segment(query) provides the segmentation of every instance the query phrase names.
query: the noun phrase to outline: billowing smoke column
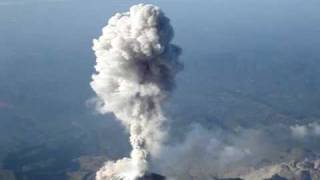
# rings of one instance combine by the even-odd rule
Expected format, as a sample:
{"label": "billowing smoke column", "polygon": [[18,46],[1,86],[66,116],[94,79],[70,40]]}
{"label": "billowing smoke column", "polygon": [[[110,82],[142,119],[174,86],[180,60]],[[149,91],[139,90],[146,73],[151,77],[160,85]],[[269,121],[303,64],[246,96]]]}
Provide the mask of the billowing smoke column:
{"label": "billowing smoke column", "polygon": [[176,74],[182,66],[178,61],[178,57],[181,52],[180,48],[170,43],[173,37],[173,30],[168,19],[158,7],[151,5],[140,4],[131,7],[129,12],[115,14],[109,21],[107,26],[103,28],[103,33],[99,38],[94,40],[93,49],[97,58],[95,68],[97,73],[92,76],[91,86],[96,93],[99,99],[98,108],[101,113],[113,113],[116,117],[128,130],[130,134],[130,142],[133,148],[129,158],[124,158],[115,162],[109,162],[97,172],[96,180],[119,179],[132,180],[141,177],[148,172],[150,157],[157,155],[166,136],[166,131],[164,127],[166,120],[161,109],[161,103],[167,96],[174,87],[174,79]]}

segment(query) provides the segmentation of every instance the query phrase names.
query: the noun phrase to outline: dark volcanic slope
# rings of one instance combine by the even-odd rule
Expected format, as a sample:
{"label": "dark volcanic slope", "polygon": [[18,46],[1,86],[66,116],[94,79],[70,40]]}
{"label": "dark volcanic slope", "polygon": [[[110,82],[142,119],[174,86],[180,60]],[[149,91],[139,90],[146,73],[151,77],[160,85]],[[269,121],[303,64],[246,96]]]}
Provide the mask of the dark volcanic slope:
{"label": "dark volcanic slope", "polygon": [[142,177],[137,180],[165,180],[165,177],[161,175],[153,173],[149,174],[148,174],[143,177]]}

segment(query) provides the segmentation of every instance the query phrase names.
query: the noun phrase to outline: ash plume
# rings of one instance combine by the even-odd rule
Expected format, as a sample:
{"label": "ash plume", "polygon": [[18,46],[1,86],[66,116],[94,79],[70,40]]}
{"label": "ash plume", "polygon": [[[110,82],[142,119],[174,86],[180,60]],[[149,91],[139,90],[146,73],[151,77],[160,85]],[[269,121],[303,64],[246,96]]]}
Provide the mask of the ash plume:
{"label": "ash plume", "polygon": [[130,135],[130,141],[132,148],[130,157],[121,159],[115,162],[111,161],[107,162],[96,174],[96,180],[119,179],[132,180],[144,176],[149,170],[149,163],[150,157],[155,156],[159,153],[163,142],[166,136],[166,131],[165,124],[167,120],[164,116],[161,107],[162,103],[173,89],[175,76],[182,66],[178,61],[178,57],[181,53],[181,49],[177,46],[171,43],[173,36],[173,30],[169,20],[159,8],[153,5],[140,4],[131,7],[129,12],[117,13],[109,19],[108,24],[103,28],[101,36],[93,41],[93,47],[96,57],[96,72],[92,77],[91,87],[97,95],[98,99],[98,110],[102,113],[113,113],[118,120],[125,126]]}

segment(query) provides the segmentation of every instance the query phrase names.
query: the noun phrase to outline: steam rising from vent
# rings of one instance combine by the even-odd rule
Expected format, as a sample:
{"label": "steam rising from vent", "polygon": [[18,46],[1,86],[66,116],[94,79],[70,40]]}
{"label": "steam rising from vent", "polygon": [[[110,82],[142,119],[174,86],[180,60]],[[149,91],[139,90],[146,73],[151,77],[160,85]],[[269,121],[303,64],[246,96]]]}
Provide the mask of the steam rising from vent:
{"label": "steam rising from vent", "polygon": [[129,158],[124,158],[115,162],[107,162],[97,173],[96,180],[104,180],[117,178],[119,179],[132,180],[143,176],[148,170],[150,156],[156,156],[159,152],[166,135],[166,131],[164,125],[166,121],[161,109],[161,103],[168,95],[174,86],[174,79],[176,74],[182,67],[178,61],[178,57],[181,52],[180,48],[170,43],[173,37],[173,30],[168,19],[158,7],[151,5],[140,4],[131,7],[129,12],[115,14],[109,21],[107,26],[103,28],[103,32],[101,36],[93,41],[93,49],[97,58],[95,67],[96,71],[92,78],[91,86],[98,96],[98,110],[102,113],[113,113],[116,117],[128,130],[130,134],[130,142],[133,148]]}

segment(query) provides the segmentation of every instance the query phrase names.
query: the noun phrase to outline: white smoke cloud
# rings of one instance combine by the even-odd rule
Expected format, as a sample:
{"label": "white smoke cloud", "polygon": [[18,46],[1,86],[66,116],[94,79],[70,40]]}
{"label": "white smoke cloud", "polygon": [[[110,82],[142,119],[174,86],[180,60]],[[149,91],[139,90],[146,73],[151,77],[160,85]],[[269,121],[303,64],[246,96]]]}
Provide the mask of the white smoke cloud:
{"label": "white smoke cloud", "polygon": [[203,128],[200,124],[196,124],[192,126],[191,131],[187,133],[184,141],[178,144],[168,145],[162,152],[163,157],[159,159],[158,166],[160,172],[170,179],[187,180],[196,180],[211,179],[220,175],[221,173],[235,164],[237,164],[242,160],[252,155],[249,149],[225,143],[223,139],[213,132],[208,129]]}
{"label": "white smoke cloud", "polygon": [[316,123],[314,123],[313,128],[313,134],[317,136],[320,136],[320,124]]}
{"label": "white smoke cloud", "polygon": [[312,123],[310,123],[306,125],[299,125],[297,124],[293,126],[290,126],[291,132],[293,137],[302,139],[305,138],[313,136],[320,136],[320,124],[316,122]]}
{"label": "white smoke cloud", "polygon": [[93,41],[93,49],[97,58],[95,68],[97,73],[92,76],[91,86],[99,98],[98,109],[101,113],[113,113],[116,117],[127,129],[130,135],[130,142],[133,149],[129,158],[125,158],[115,162],[107,162],[105,166],[97,173],[96,180],[105,180],[111,177],[117,177],[130,180],[142,176],[148,171],[149,165],[148,160],[152,157],[156,157],[159,152],[166,135],[165,125],[166,119],[163,114],[161,108],[161,104],[173,88],[175,75],[180,70],[181,66],[177,59],[181,52],[180,48],[170,43],[173,37],[173,30],[168,19],[158,7],[151,5],[140,4],[131,7],[129,12],[115,14],[104,28],[101,36]]}
{"label": "white smoke cloud", "polygon": [[[162,174],[172,179],[184,180],[207,179],[217,176],[228,174],[227,170],[234,171],[238,167],[253,167],[264,162],[268,163],[283,160],[279,157],[288,155],[288,150],[298,144],[292,139],[320,135],[320,125],[316,123],[306,125],[286,126],[271,126],[264,129],[242,129],[238,132],[227,136],[228,132],[223,133],[224,138],[214,132],[199,125],[194,125],[190,131],[186,133],[185,139],[181,142],[171,145],[163,145],[167,135],[166,126],[167,120],[163,114],[161,107],[162,103],[170,93],[174,86],[175,75],[181,68],[178,58],[181,52],[180,48],[172,44],[173,32],[169,20],[157,6],[140,4],[130,8],[130,12],[118,13],[111,17],[101,36],[95,40],[93,48],[97,58],[96,69],[97,73],[93,75],[91,85],[98,97],[97,106],[100,113],[113,113],[116,117],[126,128],[130,135],[130,142],[133,148],[130,157],[108,162],[97,172],[96,179],[101,180],[116,178],[132,180],[143,175],[150,170],[150,166]],[[150,164],[151,159],[156,163]]]}
{"label": "white smoke cloud", "polygon": [[[311,157],[314,155],[307,151],[303,151],[302,147],[310,148],[315,151],[317,147],[313,146],[313,141],[306,143],[302,142],[291,135],[292,128],[288,126],[268,126],[264,128],[236,128],[231,131],[219,128],[214,130],[205,128],[201,125],[197,124],[192,126],[191,130],[186,132],[185,138],[178,143],[174,142],[166,147],[162,152],[160,157],[157,162],[159,172],[167,177],[177,180],[194,180],[213,179],[213,177],[220,177],[224,178],[244,176],[253,170],[274,164],[289,161],[294,159],[301,160],[301,158]],[[315,136],[319,126],[316,122],[308,125],[306,133],[310,135]],[[304,130],[299,129],[299,135],[305,133]]]}
{"label": "white smoke cloud", "polygon": [[308,132],[307,127],[302,125],[293,125],[295,126],[291,126],[290,128],[293,136],[297,138],[305,138],[303,137],[307,136]]}

